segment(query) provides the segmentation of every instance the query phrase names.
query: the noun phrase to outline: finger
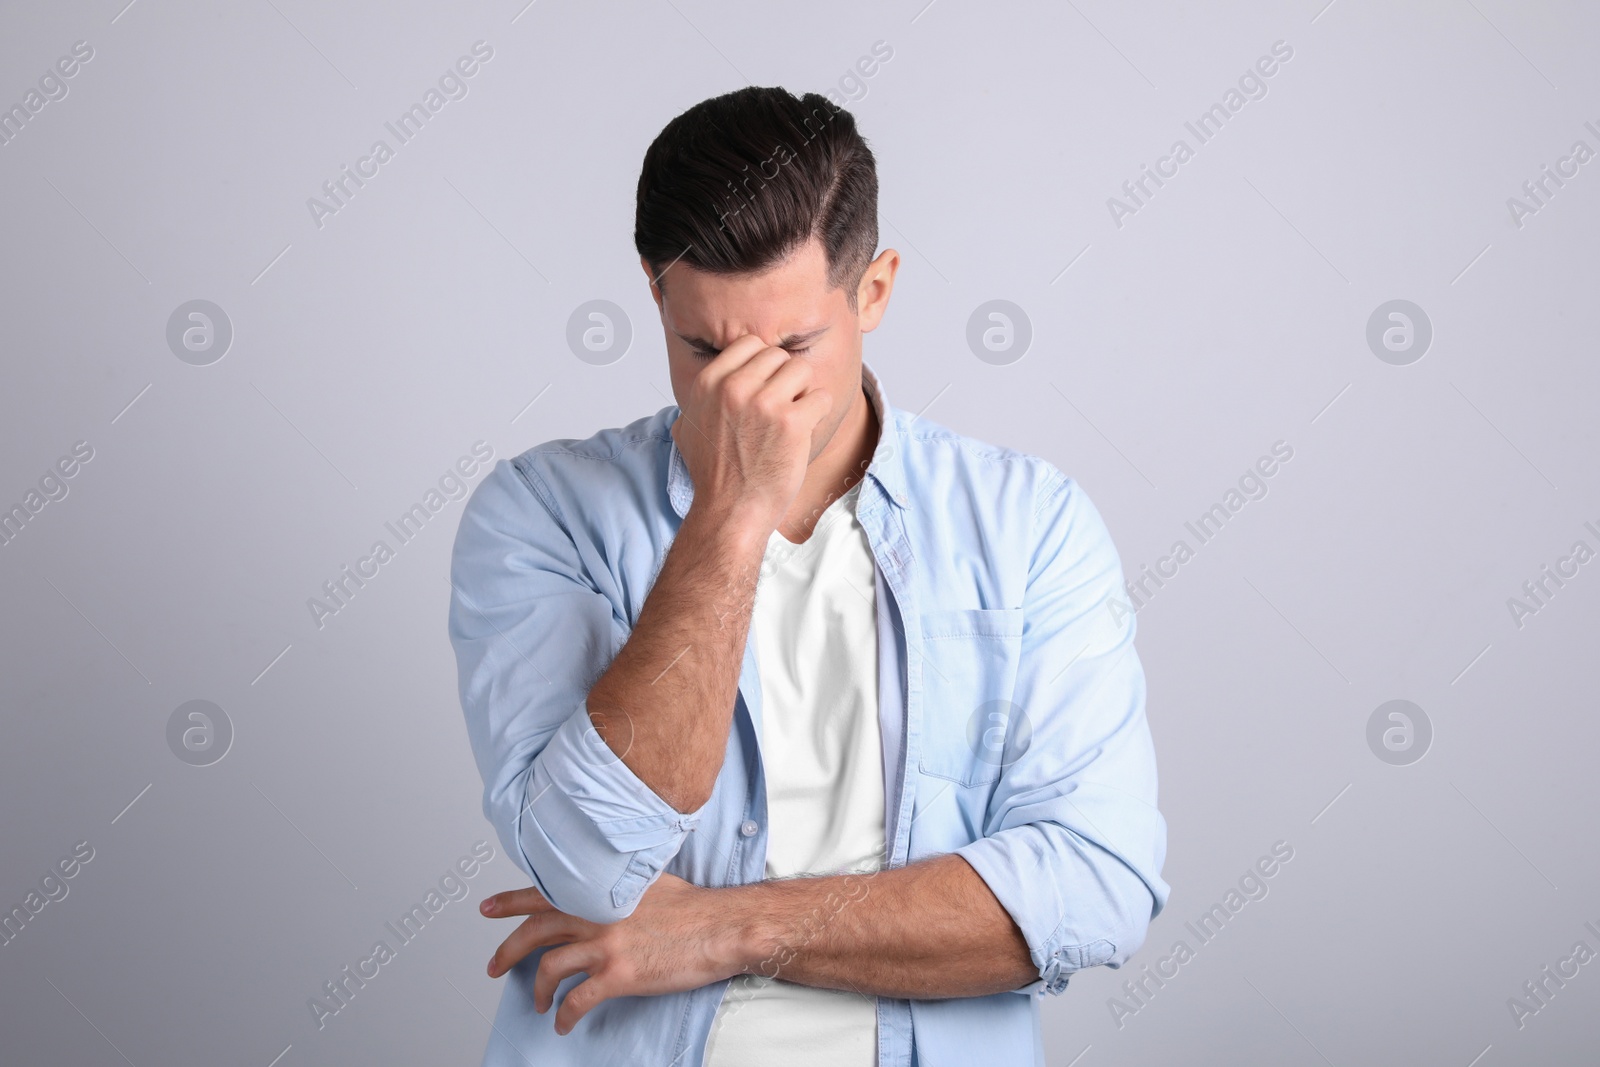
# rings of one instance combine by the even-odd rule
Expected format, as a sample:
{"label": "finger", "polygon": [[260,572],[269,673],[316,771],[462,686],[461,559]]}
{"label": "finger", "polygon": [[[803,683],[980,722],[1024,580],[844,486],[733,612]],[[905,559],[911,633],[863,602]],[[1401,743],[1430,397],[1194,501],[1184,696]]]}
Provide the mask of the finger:
{"label": "finger", "polygon": [[555,1027],[557,1034],[562,1035],[570,1033],[582,1018],[602,1002],[614,995],[603,981],[603,976],[595,976],[587,979],[568,991],[556,1016]]}
{"label": "finger", "polygon": [[556,910],[535,887],[508,891],[494,894],[484,899],[480,904],[480,910],[483,915],[491,917],[506,917],[518,915],[530,915]]}
{"label": "finger", "polygon": [[811,388],[815,375],[814,366],[805,359],[790,356],[778,367],[762,387],[787,400],[798,401]]}
{"label": "finger", "polygon": [[584,933],[583,927],[590,925],[558,911],[526,918],[497,948],[488,964],[487,972],[490,977],[500,977],[536,949],[555,944],[567,943],[578,940]]}
{"label": "finger", "polygon": [[544,954],[539,963],[534,983],[534,1001],[536,1012],[543,1013],[549,1010],[557,987],[561,981],[580,972],[597,970],[604,954],[591,942],[581,942],[554,949]]}
{"label": "finger", "polygon": [[766,351],[766,342],[751,333],[747,333],[735,338],[705,366],[712,376],[712,382],[719,378],[724,378],[748,363],[750,359]]}
{"label": "finger", "polygon": [[818,387],[810,390],[795,401],[796,418],[813,429],[823,421],[831,410],[832,396],[825,389]]}
{"label": "finger", "polygon": [[759,336],[747,334],[738,338],[726,346],[701,369],[696,379],[697,386],[709,390],[729,375],[745,365],[753,357],[768,347]]}
{"label": "finger", "polygon": [[756,339],[763,346],[751,354],[735,368],[724,376],[726,380],[720,384],[724,394],[742,401],[752,397],[767,387],[775,372],[793,359],[784,349],[768,346]]}

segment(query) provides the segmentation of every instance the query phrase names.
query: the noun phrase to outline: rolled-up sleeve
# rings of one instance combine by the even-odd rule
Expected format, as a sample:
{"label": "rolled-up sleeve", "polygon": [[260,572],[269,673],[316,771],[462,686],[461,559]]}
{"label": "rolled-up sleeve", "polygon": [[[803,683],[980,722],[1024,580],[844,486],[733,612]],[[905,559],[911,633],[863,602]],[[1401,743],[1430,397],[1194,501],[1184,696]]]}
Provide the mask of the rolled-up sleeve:
{"label": "rolled-up sleeve", "polygon": [[467,503],[453,547],[448,631],[457,658],[459,693],[472,749],[485,786],[483,808],[506,849],[547,900],[558,909],[600,924],[625,919],[698,822],[699,812],[679,813],[638,778],[590,723],[586,701],[588,690],[608,666],[628,635],[627,623],[590,578],[577,544],[528,456],[498,461]]}
{"label": "rolled-up sleeve", "polygon": [[1166,852],[1166,822],[1158,810],[1155,756],[1145,713],[1145,674],[1134,648],[1135,619],[1125,595],[1121,565],[1102,517],[1076,483],[1051,466],[1049,481],[1035,512],[1035,541],[1024,604],[1022,652],[1008,732],[1007,763],[986,810],[983,837],[957,850],[983,879],[1024,935],[1040,978],[1015,991],[1035,995],[1062,993],[1072,972],[1095,965],[1121,966],[1143,943],[1149,922],[1164,907],[1170,890],[1160,875]]}

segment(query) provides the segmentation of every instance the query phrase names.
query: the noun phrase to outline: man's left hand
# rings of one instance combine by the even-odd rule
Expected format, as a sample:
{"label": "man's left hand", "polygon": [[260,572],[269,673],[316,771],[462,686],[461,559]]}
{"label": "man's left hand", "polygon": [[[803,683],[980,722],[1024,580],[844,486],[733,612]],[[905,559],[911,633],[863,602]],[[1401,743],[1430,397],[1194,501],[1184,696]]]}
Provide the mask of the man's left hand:
{"label": "man's left hand", "polygon": [[726,893],[694,885],[664,872],[646,891],[632,915],[613,924],[596,924],[558,911],[533,887],[488,896],[479,907],[484,915],[494,918],[528,916],[496,950],[487,968],[490,977],[498,977],[538,948],[557,945],[541,957],[534,983],[535,1008],[541,1014],[549,1010],[559,982],[581,972],[589,976],[566,993],[555,1020],[556,1033],[566,1035],[593,1007],[613,997],[670,993],[698,988],[743,972],[747,965],[739,923]]}

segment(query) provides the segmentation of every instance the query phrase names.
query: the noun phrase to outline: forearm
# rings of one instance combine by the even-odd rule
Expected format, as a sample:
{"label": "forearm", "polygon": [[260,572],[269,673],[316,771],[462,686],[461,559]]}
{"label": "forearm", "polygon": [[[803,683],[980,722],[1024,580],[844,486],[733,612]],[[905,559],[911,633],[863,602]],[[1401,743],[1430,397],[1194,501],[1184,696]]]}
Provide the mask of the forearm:
{"label": "forearm", "polygon": [[1039,977],[1021,932],[976,871],[959,856],[947,855],[873,873],[777,880],[717,890],[736,929],[745,971],[810,986],[913,999],[981,996],[1020,988]]}
{"label": "forearm", "polygon": [[627,642],[588,693],[587,707],[596,731],[634,774],[679,812],[697,810],[709,797],[723,761],[765,540],[754,528],[731,513],[690,508]]}

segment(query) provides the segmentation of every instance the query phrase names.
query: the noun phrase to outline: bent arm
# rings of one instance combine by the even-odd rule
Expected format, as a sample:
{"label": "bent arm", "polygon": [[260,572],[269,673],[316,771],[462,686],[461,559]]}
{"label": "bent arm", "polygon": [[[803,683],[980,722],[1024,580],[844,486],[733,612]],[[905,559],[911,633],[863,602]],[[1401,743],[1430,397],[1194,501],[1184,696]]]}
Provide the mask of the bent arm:
{"label": "bent arm", "polygon": [[592,576],[605,566],[594,547],[575,537],[538,470],[536,455],[498,462],[467,503],[452,553],[449,635],[457,657],[460,697],[476,762],[485,782],[484,809],[503,843],[547,901],[564,912],[601,923],[624,919],[694,828],[723,760],[761,550],[741,527],[691,509],[633,630]]}
{"label": "bent arm", "polygon": [[899,868],[868,873],[777,880],[718,890],[739,933],[746,972],[809,986],[912,999],[980,996],[1018,988],[1037,977],[1025,938],[984,881],[968,863],[954,855],[942,855]]}
{"label": "bent arm", "polygon": [[588,694],[587,709],[597,732],[633,773],[680,813],[697,811],[708,801],[724,761],[765,538],[708,505],[691,507],[640,612],[633,634]]}
{"label": "bent arm", "polygon": [[975,996],[1008,990],[1034,995],[1061,993],[1077,970],[1098,965],[1121,966],[1143,942],[1150,919],[1164,907],[1170,889],[1159,875],[1166,849],[1166,824],[1156,806],[1156,767],[1145,711],[1145,677],[1135,649],[1133,612],[1112,602],[1123,594],[1120,563],[1100,515],[1080,488],[1056,471],[1034,514],[1036,535],[1026,596],[1023,648],[1014,697],[1027,728],[1007,753],[1011,757],[988,802],[980,837],[952,853],[874,874],[774,882],[724,892],[746,894],[758,917],[746,934],[767,974],[777,962],[786,981],[909,998]]}

